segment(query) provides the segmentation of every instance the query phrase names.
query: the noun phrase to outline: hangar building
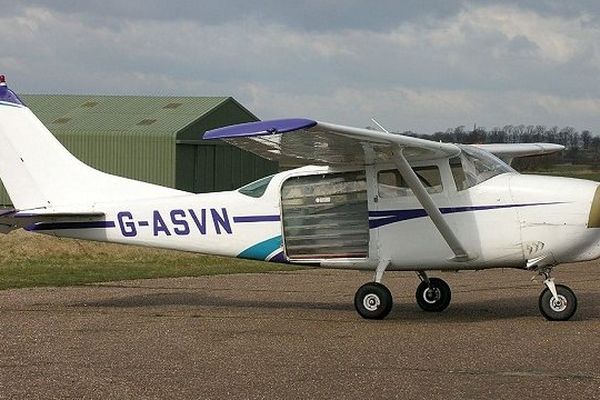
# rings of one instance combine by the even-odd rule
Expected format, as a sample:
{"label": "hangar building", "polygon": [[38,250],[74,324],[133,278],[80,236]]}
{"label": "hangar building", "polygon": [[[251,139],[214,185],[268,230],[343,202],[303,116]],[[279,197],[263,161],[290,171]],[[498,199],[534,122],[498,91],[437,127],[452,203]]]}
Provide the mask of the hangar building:
{"label": "hangar building", "polygon": [[[77,157],[94,168],[110,173],[192,192],[203,192],[233,189],[278,170],[277,164],[220,141],[202,141],[202,134],[207,130],[226,125],[259,120],[232,97],[159,97],[137,96],[65,95],[20,95],[22,99],[54,135]],[[5,205],[11,203],[3,187],[0,187],[0,203]]]}

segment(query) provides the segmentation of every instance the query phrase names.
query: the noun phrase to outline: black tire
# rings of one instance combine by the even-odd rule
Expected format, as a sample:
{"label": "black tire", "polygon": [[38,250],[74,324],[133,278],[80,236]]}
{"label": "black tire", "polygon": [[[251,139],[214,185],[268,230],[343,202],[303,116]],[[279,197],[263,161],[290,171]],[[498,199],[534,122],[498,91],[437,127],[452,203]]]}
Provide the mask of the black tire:
{"label": "black tire", "polygon": [[360,287],[355,294],[354,303],[356,309],[360,316],[366,319],[382,319],[386,317],[392,309],[393,301],[391,293],[387,287],[382,284],[375,282],[370,282]]}
{"label": "black tire", "polygon": [[417,303],[422,310],[429,312],[440,312],[446,309],[450,303],[451,299],[451,290],[448,284],[444,280],[437,278],[429,278],[429,286],[426,281],[422,281],[417,288],[416,293],[416,299]]}
{"label": "black tire", "polygon": [[577,298],[574,293],[569,287],[562,285],[556,285],[556,288],[559,299],[558,304],[554,299],[550,290],[546,287],[541,293],[539,299],[539,308],[541,313],[547,320],[556,321],[564,321],[568,320],[573,316],[577,309]]}

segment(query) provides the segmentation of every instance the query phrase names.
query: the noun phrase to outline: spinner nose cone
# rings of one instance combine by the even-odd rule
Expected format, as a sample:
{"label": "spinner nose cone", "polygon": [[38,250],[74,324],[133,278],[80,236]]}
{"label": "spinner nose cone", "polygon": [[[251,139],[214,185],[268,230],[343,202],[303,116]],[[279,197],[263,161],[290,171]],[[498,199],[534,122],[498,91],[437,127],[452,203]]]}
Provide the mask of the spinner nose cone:
{"label": "spinner nose cone", "polygon": [[600,184],[596,189],[594,193],[590,209],[587,227],[590,228],[600,228]]}

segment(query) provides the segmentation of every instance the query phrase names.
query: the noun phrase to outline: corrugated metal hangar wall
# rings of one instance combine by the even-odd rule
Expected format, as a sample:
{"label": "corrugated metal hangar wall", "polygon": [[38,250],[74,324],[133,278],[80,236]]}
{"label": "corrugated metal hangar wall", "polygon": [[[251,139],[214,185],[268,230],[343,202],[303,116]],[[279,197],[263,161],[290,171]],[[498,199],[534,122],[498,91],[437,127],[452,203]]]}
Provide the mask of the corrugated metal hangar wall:
{"label": "corrugated metal hangar wall", "polygon": [[[122,96],[46,95],[21,95],[22,99],[54,135],[77,157],[94,168],[114,174],[193,192],[202,192],[233,189],[278,170],[277,164],[219,141],[202,141],[201,136],[207,130],[230,124],[259,120],[232,97],[168,97]],[[11,203],[2,185],[0,191],[0,203],[6,205]]]}

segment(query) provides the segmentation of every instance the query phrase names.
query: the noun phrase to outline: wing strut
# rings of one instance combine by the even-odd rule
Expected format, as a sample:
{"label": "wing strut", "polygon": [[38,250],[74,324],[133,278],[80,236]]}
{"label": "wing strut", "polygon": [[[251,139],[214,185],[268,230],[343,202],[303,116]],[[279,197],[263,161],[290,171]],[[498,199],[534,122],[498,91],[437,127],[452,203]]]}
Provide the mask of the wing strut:
{"label": "wing strut", "polygon": [[473,258],[467,252],[450,227],[424,186],[420,181],[418,177],[404,156],[402,147],[397,147],[397,151],[394,152],[394,161],[400,173],[423,207],[436,227],[455,255],[452,259],[454,261],[467,261]]}

